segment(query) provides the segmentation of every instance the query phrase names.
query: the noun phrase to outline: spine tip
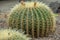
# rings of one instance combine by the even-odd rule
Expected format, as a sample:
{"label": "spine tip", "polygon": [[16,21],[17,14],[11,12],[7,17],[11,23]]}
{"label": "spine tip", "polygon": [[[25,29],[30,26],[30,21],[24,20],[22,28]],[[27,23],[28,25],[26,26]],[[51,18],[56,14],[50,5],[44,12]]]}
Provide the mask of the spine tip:
{"label": "spine tip", "polygon": [[34,8],[36,6],[36,2],[34,2]]}
{"label": "spine tip", "polygon": [[21,3],[24,7],[25,5],[24,1],[21,1]]}

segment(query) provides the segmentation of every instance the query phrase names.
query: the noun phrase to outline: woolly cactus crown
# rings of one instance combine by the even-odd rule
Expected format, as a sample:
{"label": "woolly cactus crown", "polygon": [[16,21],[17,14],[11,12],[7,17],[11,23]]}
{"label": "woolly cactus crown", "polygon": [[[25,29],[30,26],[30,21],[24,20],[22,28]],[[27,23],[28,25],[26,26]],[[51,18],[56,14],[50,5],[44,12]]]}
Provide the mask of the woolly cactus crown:
{"label": "woolly cactus crown", "polygon": [[40,7],[45,8],[51,11],[51,10],[48,6],[48,5],[43,4],[45,3],[39,2],[22,2],[17,5],[15,6],[14,7],[11,11],[12,13],[14,10],[18,10],[17,11],[22,9],[23,8],[39,8]]}

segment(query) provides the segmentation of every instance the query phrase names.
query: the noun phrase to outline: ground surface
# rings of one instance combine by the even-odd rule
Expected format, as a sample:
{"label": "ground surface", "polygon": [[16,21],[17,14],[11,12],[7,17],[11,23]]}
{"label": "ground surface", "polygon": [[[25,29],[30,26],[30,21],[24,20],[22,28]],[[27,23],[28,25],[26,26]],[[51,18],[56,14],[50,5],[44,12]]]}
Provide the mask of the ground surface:
{"label": "ground surface", "polygon": [[[6,21],[8,16],[6,16],[8,13],[9,15],[9,13],[11,9],[11,7],[12,9],[14,5],[18,3],[17,1],[2,1],[4,2],[0,2],[0,27],[7,27]],[[56,30],[54,34],[54,35],[47,37],[40,38],[38,39],[33,39],[36,40],[60,40],[60,14],[57,18],[56,16]]]}
{"label": "ground surface", "polygon": [[11,9],[12,8],[18,3],[20,2],[16,1],[0,1],[0,12],[9,12]]}

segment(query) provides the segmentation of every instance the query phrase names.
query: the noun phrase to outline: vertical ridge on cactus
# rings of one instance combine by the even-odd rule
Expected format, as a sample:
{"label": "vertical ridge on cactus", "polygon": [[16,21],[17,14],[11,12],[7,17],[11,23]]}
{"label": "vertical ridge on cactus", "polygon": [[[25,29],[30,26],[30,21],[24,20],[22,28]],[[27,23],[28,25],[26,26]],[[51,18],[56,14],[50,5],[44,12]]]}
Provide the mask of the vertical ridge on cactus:
{"label": "vertical ridge on cactus", "polygon": [[36,6],[34,6],[34,2],[25,2],[25,6],[22,6],[21,3],[17,5],[12,9],[11,13],[8,18],[8,22],[9,26],[13,29],[15,28],[18,29],[22,29],[23,32],[24,30],[26,35],[27,34],[33,37],[33,38],[36,37],[36,38],[41,36],[44,37],[42,36],[47,36],[55,31],[55,19],[53,15],[53,13],[50,8],[46,5],[40,2],[41,3],[37,2],[36,1]]}

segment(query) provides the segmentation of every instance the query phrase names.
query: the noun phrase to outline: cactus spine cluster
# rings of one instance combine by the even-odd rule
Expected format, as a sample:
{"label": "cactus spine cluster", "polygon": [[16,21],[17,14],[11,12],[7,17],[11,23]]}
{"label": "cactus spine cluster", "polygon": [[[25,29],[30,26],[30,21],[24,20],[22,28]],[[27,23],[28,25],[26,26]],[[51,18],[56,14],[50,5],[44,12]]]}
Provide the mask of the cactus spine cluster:
{"label": "cactus spine cluster", "polygon": [[40,2],[41,3],[37,2],[22,2],[20,3],[13,8],[10,15],[9,15],[8,20],[9,28],[10,26],[13,30],[13,28],[19,29],[23,29],[21,30],[26,32],[25,33],[33,37],[47,36],[50,34],[54,32],[55,28],[55,20],[53,14],[53,13],[48,6]]}
{"label": "cactus spine cluster", "polygon": [[29,38],[28,38],[24,35],[22,34],[24,33],[21,33],[15,30],[7,29],[1,29],[0,32],[0,40],[29,40]]}

